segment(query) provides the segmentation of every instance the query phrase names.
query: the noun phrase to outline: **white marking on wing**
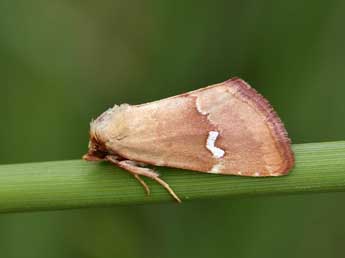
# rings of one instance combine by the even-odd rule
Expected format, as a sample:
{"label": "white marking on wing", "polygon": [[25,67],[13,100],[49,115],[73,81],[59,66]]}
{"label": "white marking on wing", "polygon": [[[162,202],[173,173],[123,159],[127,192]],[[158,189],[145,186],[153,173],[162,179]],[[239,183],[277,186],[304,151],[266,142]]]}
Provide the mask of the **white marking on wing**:
{"label": "white marking on wing", "polygon": [[223,168],[223,164],[219,163],[218,163],[214,165],[213,165],[212,169],[208,172],[216,174],[221,173],[221,169]]}
{"label": "white marking on wing", "polygon": [[215,142],[218,136],[219,136],[219,132],[215,131],[210,131],[208,135],[207,141],[206,144],[206,148],[212,153],[215,158],[220,158],[224,156],[225,152],[225,151],[215,146]]}

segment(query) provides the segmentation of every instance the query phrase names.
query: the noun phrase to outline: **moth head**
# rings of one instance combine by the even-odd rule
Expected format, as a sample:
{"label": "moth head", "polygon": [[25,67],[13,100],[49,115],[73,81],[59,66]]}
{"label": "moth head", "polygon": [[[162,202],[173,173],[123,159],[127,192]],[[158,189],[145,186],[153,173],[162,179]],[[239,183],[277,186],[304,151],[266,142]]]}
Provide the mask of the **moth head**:
{"label": "moth head", "polygon": [[84,160],[92,161],[96,161],[103,160],[108,154],[106,147],[95,138],[91,136],[89,142],[88,147],[88,151],[83,157]]}

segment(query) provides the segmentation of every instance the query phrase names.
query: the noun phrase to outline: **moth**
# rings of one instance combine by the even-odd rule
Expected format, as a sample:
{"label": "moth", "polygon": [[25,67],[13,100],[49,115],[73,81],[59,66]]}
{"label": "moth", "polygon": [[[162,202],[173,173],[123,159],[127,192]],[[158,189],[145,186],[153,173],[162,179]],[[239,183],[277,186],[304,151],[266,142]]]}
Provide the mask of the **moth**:
{"label": "moth", "polygon": [[125,169],[140,182],[149,195],[150,190],[141,177],[151,178],[160,184],[180,203],[180,199],[166,182],[151,168],[145,167],[149,165],[173,167],[207,173],[227,175],[252,176],[254,177],[279,176],[287,174],[294,165],[294,155],[291,148],[290,140],[282,122],[267,100],[242,79],[232,78],[227,81],[175,96],[140,105],[121,104],[108,109],[90,124],[90,135],[88,151],[83,157],[87,161],[95,161],[106,160],[121,168]]}

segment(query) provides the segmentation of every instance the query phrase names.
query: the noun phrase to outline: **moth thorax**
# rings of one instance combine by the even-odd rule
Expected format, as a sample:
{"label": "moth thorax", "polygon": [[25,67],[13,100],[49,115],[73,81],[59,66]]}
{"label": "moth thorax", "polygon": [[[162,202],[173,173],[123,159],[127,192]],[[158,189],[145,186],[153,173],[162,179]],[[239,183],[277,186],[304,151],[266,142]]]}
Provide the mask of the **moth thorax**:
{"label": "moth thorax", "polygon": [[91,137],[94,136],[99,142],[106,143],[117,138],[122,134],[125,117],[124,112],[128,107],[130,105],[123,104],[119,106],[115,105],[114,107],[109,109],[100,115],[96,120],[92,121],[90,127],[90,131]]}

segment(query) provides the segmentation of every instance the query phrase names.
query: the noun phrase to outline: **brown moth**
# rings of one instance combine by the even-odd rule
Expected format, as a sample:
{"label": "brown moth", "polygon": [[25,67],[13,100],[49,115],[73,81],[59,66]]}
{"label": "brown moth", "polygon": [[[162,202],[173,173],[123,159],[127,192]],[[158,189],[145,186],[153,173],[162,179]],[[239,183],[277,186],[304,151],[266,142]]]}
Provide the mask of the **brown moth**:
{"label": "brown moth", "polygon": [[281,121],[267,100],[244,81],[238,78],[233,78],[224,82],[172,97],[140,105],[132,105],[124,104],[108,109],[95,120],[91,122],[89,147],[89,151],[83,158],[90,161],[106,160],[128,171],[140,182],[149,195],[149,188],[140,176],[148,177],[158,182],[180,203],[180,200],[168,184],[161,179],[159,175],[145,165],[165,166],[216,174],[262,177],[263,176],[279,176],[287,174],[294,164],[294,157],[286,131]]}

